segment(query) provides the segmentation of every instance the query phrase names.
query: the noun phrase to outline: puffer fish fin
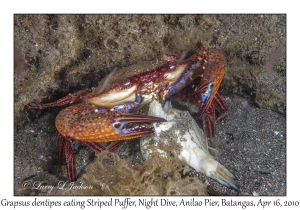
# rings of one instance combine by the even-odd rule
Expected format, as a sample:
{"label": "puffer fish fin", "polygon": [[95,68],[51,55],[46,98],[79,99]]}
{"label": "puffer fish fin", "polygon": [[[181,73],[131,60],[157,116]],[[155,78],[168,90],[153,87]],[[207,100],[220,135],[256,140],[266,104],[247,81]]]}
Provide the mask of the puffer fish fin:
{"label": "puffer fish fin", "polygon": [[219,163],[218,165],[215,173],[209,176],[221,184],[231,189],[234,189],[235,191],[239,192],[240,188],[239,186],[237,177],[234,175],[222,165]]}

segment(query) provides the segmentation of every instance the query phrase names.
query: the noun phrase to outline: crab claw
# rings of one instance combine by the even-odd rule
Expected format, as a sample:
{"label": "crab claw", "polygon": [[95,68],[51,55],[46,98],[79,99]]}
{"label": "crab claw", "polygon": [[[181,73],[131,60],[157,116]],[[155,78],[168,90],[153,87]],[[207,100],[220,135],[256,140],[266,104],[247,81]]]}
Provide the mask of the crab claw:
{"label": "crab claw", "polygon": [[117,132],[121,135],[126,135],[126,139],[131,138],[136,138],[149,134],[153,132],[152,127],[150,127],[146,125],[141,125],[146,123],[147,124],[157,122],[162,122],[166,121],[166,120],[162,118],[149,116],[145,115],[131,114],[123,113],[119,113],[117,118],[113,119],[112,121],[112,125]]}
{"label": "crab claw", "polygon": [[103,112],[103,109],[99,110],[94,105],[88,104],[77,104],[64,109],[57,115],[56,120],[56,126],[59,132],[62,136],[69,137],[75,140],[86,142],[107,142],[123,140],[127,140],[137,138],[148,134],[153,132],[151,125],[149,125],[150,123],[166,121],[164,119],[157,117],[143,115],[114,112],[109,110]]}

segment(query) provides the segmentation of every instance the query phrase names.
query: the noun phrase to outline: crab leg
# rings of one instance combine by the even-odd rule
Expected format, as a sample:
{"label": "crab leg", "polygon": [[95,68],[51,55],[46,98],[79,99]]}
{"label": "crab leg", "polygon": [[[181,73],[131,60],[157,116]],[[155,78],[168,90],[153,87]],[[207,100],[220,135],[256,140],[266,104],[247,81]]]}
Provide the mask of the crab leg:
{"label": "crab leg", "polygon": [[[197,119],[200,119],[207,110],[211,104],[213,99],[214,99],[212,93],[213,95],[213,90],[214,86],[213,82],[211,82],[206,85],[205,84],[206,90],[204,91],[202,91],[203,87],[203,85],[201,85],[201,89],[196,91],[198,92],[197,93],[201,95],[201,102],[197,117]],[[200,93],[203,92],[205,93]]]}
{"label": "crab leg", "polygon": [[69,181],[72,182],[76,181],[76,172],[75,161],[75,157],[72,151],[71,143],[72,141],[73,140],[68,137],[67,138],[65,141],[64,149],[67,167],[67,172]]}
{"label": "crab leg", "polygon": [[198,117],[200,118],[206,110],[211,104],[216,96],[217,93],[224,76],[225,72],[226,59],[225,54],[221,51],[214,49],[207,51],[208,60],[208,64],[205,68],[203,76],[203,82],[207,84],[208,84],[206,91],[203,93],[201,93],[202,99],[202,103],[200,108]]}
{"label": "crab leg", "polygon": [[39,109],[43,109],[51,107],[62,106],[67,104],[71,104],[72,103],[80,100],[89,93],[92,91],[89,89],[84,89],[86,90],[81,90],[77,92],[68,94],[68,95],[54,102],[47,103],[43,104],[44,103],[35,103],[35,102],[28,104],[29,108]]}
{"label": "crab leg", "polygon": [[57,139],[58,149],[58,160],[59,164],[63,164],[66,160],[65,159],[65,148],[64,150],[65,146],[65,137],[60,134],[59,134]]}
{"label": "crab leg", "polygon": [[119,148],[124,142],[125,141],[119,141],[115,142],[112,142],[107,148],[109,152],[113,152]]}
{"label": "crab leg", "polygon": [[86,146],[90,149],[96,153],[100,153],[108,148],[106,148],[106,147],[99,143],[93,142],[85,142],[81,141],[82,144]]}
{"label": "crab leg", "polygon": [[[72,182],[76,181],[76,174],[75,157],[72,151],[71,144],[73,140],[71,138],[62,136],[63,135],[59,134],[58,139],[58,160],[60,164],[62,164],[66,161],[67,168],[67,172],[69,181]],[[90,148],[90,149],[96,153],[101,153],[101,152],[106,150],[107,151],[112,152],[119,148],[123,143],[123,141],[116,141],[118,142],[113,142],[108,146],[106,147],[96,142],[80,142],[83,144]]]}
{"label": "crab leg", "polygon": [[71,144],[73,140],[71,138],[62,136],[60,133],[58,136],[58,158],[59,164],[64,164],[62,163],[66,162],[67,168],[67,172],[69,181],[72,182],[76,181],[76,174],[75,157],[72,150]]}
{"label": "crab leg", "polygon": [[212,105],[207,108],[205,113],[204,116],[204,131],[207,137],[210,138],[214,136],[215,136],[215,109],[213,105]]}
{"label": "crab leg", "polygon": [[228,109],[224,101],[221,96],[217,93],[215,96],[215,97],[212,103],[213,103],[214,107],[218,110],[217,111],[221,113],[221,115],[217,118],[216,122],[221,121],[225,119],[227,115]]}
{"label": "crab leg", "polygon": [[114,152],[117,149],[125,142],[122,141],[118,141],[110,143],[110,145],[106,147],[101,144],[102,143],[92,142],[82,142],[84,141],[80,142],[96,153],[100,153],[104,151]]}

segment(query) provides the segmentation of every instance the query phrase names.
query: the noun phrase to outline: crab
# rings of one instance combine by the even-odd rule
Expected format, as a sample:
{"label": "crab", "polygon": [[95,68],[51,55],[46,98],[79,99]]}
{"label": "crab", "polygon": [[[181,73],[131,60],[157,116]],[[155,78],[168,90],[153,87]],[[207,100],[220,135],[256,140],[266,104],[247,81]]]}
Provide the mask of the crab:
{"label": "crab", "polygon": [[[50,107],[67,105],[79,101],[84,101],[84,103],[72,105],[62,110],[56,118],[56,127],[59,133],[58,138],[58,157],[59,163],[67,162],[67,171],[70,182],[76,181],[75,158],[71,146],[73,140],[79,141],[97,153],[99,153],[105,150],[113,151],[121,145],[122,140],[127,140],[141,137],[153,132],[150,123],[166,121],[162,118],[132,113],[151,103],[155,99],[162,104],[171,97],[175,97],[181,100],[199,105],[199,109],[197,119],[203,118],[204,130],[208,137],[213,137],[215,134],[215,109],[221,113],[221,116],[226,116],[227,108],[222,98],[217,92],[224,76],[225,71],[226,59],[225,55],[221,50],[215,49],[204,49],[188,58],[180,57],[174,54],[163,55],[161,61],[149,61],[130,66],[117,71],[114,71],[101,80],[96,88],[82,90],[50,103],[29,103],[30,108],[42,109]],[[102,142],[114,142],[107,147],[100,144]]]}

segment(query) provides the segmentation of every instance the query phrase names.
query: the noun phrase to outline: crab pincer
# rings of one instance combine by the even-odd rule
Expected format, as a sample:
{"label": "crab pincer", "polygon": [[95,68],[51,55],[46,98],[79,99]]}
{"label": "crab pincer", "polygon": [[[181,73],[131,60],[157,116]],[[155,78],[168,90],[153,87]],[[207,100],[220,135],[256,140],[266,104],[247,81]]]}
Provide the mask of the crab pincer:
{"label": "crab pincer", "polygon": [[138,138],[144,136],[153,132],[153,128],[148,124],[155,122],[162,122],[166,119],[156,117],[138,114],[134,114],[115,112],[110,109],[99,109],[95,106],[90,104],[79,104],[70,106],[60,111],[56,118],[56,127],[59,132],[58,142],[59,152],[58,157],[61,164],[65,159],[67,166],[69,180],[72,182],[76,180],[75,158],[71,148],[71,142],[74,140],[80,141],[94,151],[98,153],[104,150],[114,150],[120,146],[121,144],[117,142],[109,146],[111,148],[106,148],[98,143],[103,142],[113,142],[123,140],[128,140]]}
{"label": "crab pincer", "polygon": [[152,132],[152,126],[146,125],[154,122],[161,122],[166,120],[161,118],[137,114],[132,114],[115,112],[110,110],[103,111],[103,109],[99,110],[98,108],[93,105],[89,104],[78,104],[66,108],[61,111],[56,118],[56,126],[58,130],[61,135],[69,137],[75,140],[87,142],[109,142],[121,140],[127,140],[140,137],[148,134]]}

